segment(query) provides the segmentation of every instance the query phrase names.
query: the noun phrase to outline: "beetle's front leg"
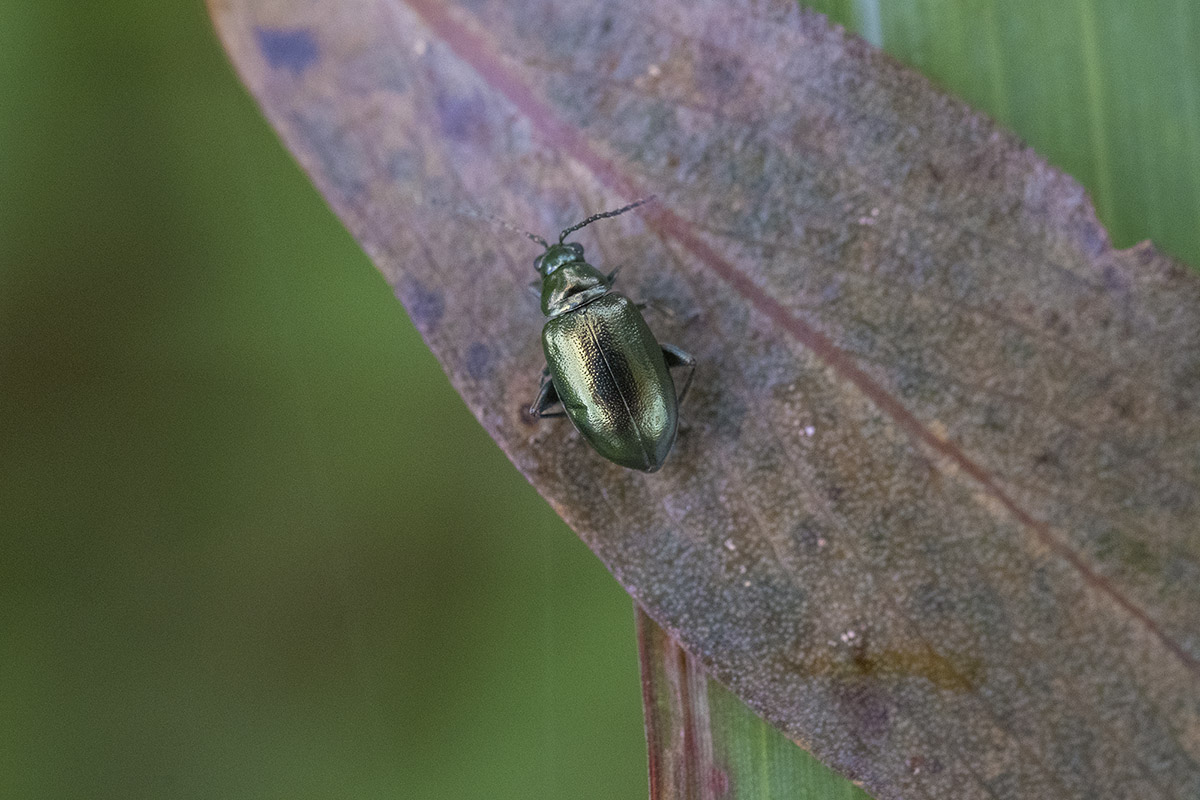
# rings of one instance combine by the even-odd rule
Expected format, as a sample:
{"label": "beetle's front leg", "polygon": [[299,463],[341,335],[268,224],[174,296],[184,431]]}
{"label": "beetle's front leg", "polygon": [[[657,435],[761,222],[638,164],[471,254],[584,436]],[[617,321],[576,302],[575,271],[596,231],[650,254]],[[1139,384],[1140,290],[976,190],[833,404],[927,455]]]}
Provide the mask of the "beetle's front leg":
{"label": "beetle's front leg", "polygon": [[547,367],[543,370],[538,395],[528,410],[533,418],[553,418],[565,416],[565,411],[553,412],[548,412],[548,410],[561,402],[549,372],[549,368]]}
{"label": "beetle's front leg", "polygon": [[689,369],[683,388],[678,395],[677,402],[682,403],[691,385],[697,363],[696,358],[683,350],[673,345],[663,344],[661,348],[668,369],[679,367],[688,367]]}

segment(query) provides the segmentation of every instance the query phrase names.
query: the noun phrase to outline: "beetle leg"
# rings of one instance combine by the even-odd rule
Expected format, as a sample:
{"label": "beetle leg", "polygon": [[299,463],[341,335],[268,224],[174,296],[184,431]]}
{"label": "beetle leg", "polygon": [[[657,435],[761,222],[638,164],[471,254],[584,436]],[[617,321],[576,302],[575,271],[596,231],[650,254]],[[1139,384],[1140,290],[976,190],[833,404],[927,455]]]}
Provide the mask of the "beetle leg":
{"label": "beetle leg", "polygon": [[679,367],[688,367],[689,371],[683,387],[678,396],[678,403],[682,403],[690,387],[694,374],[697,362],[694,356],[673,345],[663,344],[661,348],[668,369]]}
{"label": "beetle leg", "polygon": [[540,300],[542,292],[542,280],[539,278],[528,284],[528,289],[530,293]]}
{"label": "beetle leg", "polygon": [[537,397],[529,409],[531,416],[538,418],[552,418],[566,416],[565,411],[551,412],[546,411],[561,402],[547,368],[543,372]]}
{"label": "beetle leg", "polygon": [[623,267],[619,266],[612,271],[608,274],[606,278],[606,282],[610,287],[613,285],[618,274]]}

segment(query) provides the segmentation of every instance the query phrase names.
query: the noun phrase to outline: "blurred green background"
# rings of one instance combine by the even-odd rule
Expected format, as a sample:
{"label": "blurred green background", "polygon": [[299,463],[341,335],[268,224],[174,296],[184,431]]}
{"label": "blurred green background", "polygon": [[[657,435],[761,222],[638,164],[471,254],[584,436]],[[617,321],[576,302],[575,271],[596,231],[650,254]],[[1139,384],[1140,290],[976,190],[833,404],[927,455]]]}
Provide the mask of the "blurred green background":
{"label": "blurred green background", "polygon": [[[627,596],[507,462],[466,411],[385,284],[278,143],[234,77],[199,2],[41,0],[0,9],[0,673],[0,798],[644,798],[645,761],[632,616]],[[1084,178],[1120,245],[1150,236],[1195,264],[1200,251],[1200,13],[1187,0],[1019,2],[1004,5],[962,0],[816,3],[1008,122],[1055,162]]]}

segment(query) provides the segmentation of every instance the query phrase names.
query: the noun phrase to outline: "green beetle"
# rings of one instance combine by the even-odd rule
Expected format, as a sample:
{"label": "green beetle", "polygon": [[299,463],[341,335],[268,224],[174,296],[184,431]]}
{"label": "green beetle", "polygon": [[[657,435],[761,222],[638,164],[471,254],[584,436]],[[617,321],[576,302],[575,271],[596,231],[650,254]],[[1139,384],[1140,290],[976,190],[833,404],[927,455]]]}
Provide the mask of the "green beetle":
{"label": "green beetle", "polygon": [[[556,245],[525,231],[526,235],[547,249],[533,262],[541,277],[541,307],[548,319],[541,334],[547,362],[537,397],[529,411],[535,418],[567,416],[600,455],[624,467],[651,473],[661,468],[676,439],[679,407],[694,374],[696,359],[677,347],[660,344],[645,322],[639,306],[612,289],[616,272],[605,275],[585,261],[581,244],[565,242],[567,235],[597,220],[622,214],[654,198],[647,198],[621,208],[592,216],[562,231]],[[668,369],[689,367],[688,375],[678,396]],[[550,411],[560,403],[563,411]]]}

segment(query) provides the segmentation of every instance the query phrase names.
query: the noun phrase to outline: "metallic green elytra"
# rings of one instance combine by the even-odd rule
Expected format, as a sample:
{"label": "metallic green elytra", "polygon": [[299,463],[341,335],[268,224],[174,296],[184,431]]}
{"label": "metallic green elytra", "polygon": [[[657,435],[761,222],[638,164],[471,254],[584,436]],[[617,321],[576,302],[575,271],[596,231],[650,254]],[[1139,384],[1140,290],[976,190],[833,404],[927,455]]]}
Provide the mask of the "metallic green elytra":
{"label": "metallic green elytra", "polygon": [[[692,356],[673,346],[660,344],[643,319],[639,306],[612,289],[616,272],[605,275],[585,261],[582,245],[565,241],[567,235],[597,220],[621,214],[653,199],[647,198],[622,208],[598,214],[564,230],[555,245],[534,234],[525,234],[547,249],[534,261],[541,278],[541,307],[548,319],[541,334],[547,363],[537,397],[529,411],[535,417],[567,416],[598,453],[621,466],[652,473],[662,466],[675,441],[678,424],[678,407],[690,384],[696,362]],[[669,368],[689,367],[688,376],[678,397]],[[559,403],[563,411],[550,411]]]}

